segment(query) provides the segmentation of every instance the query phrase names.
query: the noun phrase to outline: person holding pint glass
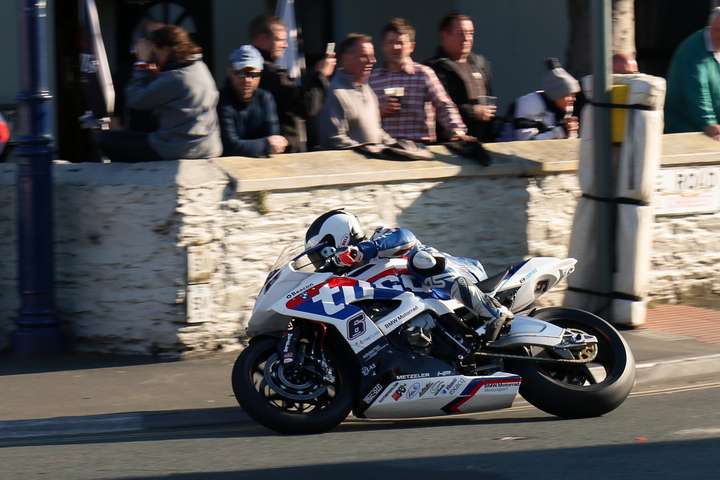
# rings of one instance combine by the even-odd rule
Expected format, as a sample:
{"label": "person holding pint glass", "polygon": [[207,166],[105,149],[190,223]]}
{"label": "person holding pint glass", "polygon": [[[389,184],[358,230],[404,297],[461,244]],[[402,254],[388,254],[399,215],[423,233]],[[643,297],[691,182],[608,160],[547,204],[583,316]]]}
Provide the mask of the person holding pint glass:
{"label": "person holding pint glass", "polygon": [[408,139],[416,142],[433,143],[437,141],[436,126],[436,117],[446,134],[441,140],[454,140],[465,138],[467,129],[456,107],[431,68],[414,62],[410,56],[415,48],[415,30],[408,22],[400,18],[395,18],[382,29],[382,48],[384,65],[374,70],[370,77],[369,83],[380,102],[380,110],[383,129],[396,139]]}
{"label": "person holding pint glass", "polygon": [[498,134],[494,121],[496,113],[496,98],[492,96],[490,64],[484,57],[472,52],[474,41],[474,25],[470,17],[457,12],[451,12],[442,19],[439,25],[440,43],[436,56],[424,62],[433,69],[450,97],[457,106],[470,135],[482,142],[494,141]]}

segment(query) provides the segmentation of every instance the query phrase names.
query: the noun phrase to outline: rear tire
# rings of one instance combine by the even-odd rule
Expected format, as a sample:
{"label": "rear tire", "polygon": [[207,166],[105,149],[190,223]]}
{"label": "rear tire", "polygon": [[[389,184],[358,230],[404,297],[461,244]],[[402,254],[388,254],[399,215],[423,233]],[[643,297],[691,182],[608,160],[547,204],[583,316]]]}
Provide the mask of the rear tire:
{"label": "rear tire", "polygon": [[529,403],[546,412],[560,417],[571,418],[597,417],[614,410],[625,400],[634,386],[635,374],[635,361],[628,345],[619,333],[609,323],[588,312],[569,308],[552,307],[536,311],[533,317],[565,328],[576,328],[598,338],[597,360],[605,370],[605,378],[597,383],[592,383],[588,380],[580,384],[577,379],[589,375],[586,367],[559,367],[545,363],[517,360],[507,360],[505,364],[508,370],[519,375],[523,378],[519,392]]}
{"label": "rear tire", "polygon": [[[267,363],[275,364],[278,339],[267,337],[253,339],[248,346],[239,356],[235,363],[232,373],[232,386],[236,399],[249,416],[259,423],[280,433],[289,434],[307,434],[325,432],[340,424],[350,412],[354,399],[354,390],[350,381],[351,376],[348,367],[343,365],[331,352],[326,352],[327,358],[335,376],[335,383],[329,386],[318,384],[313,387],[320,392],[326,387],[326,391],[318,395],[318,399],[312,399],[317,405],[310,404],[310,411],[302,410],[304,402],[287,398],[282,391],[275,391],[269,383],[282,385],[280,378],[265,379],[265,375],[270,371],[275,371],[271,364],[268,368]],[[288,406],[298,409],[289,411]]]}

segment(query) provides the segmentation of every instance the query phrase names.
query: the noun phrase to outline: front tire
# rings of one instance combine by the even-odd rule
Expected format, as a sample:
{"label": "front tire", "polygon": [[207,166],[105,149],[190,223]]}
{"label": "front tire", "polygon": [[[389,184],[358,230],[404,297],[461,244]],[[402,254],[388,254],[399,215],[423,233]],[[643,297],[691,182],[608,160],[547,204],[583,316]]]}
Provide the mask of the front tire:
{"label": "front tire", "polygon": [[[597,417],[614,410],[625,400],[634,386],[635,374],[635,363],[633,355],[627,343],[611,325],[599,317],[585,311],[569,308],[552,307],[536,311],[533,317],[566,328],[575,328],[598,338],[598,351],[595,361],[601,374],[604,369],[604,379],[597,380],[594,373],[586,366],[564,365],[518,360],[506,360],[506,369],[523,377],[519,393],[530,403],[545,412],[561,417],[572,418]],[[539,355],[548,355],[547,350],[543,350]]]}
{"label": "front tire", "polygon": [[317,379],[305,378],[300,382],[288,379],[277,351],[278,338],[264,337],[253,339],[236,361],[232,373],[232,383],[233,391],[238,402],[251,418],[263,425],[280,433],[289,434],[307,434],[325,432],[340,424],[350,412],[355,397],[351,386],[349,369],[330,352],[326,352],[328,361],[334,373],[335,381],[331,384],[324,384]]}

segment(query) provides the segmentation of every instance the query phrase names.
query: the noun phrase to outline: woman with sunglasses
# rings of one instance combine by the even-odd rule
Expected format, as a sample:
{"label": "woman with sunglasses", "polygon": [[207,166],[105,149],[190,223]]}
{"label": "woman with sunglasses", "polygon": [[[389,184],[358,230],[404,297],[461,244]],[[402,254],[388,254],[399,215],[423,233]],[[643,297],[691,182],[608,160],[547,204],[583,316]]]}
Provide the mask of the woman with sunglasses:
{"label": "woman with sunglasses", "polygon": [[271,93],[258,88],[263,70],[263,57],[257,49],[250,45],[244,45],[231,53],[227,80],[221,91],[218,109],[223,147],[223,156],[240,156],[261,157],[284,152],[288,144],[287,139],[279,134],[279,125],[275,102]]}

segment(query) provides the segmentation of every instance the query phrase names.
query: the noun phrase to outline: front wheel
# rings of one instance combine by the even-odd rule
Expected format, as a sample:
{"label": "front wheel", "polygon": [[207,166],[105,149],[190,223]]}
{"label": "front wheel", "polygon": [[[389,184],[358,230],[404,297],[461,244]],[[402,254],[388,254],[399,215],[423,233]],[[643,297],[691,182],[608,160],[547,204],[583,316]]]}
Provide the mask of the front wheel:
{"label": "front wheel", "polygon": [[343,421],[350,412],[353,402],[353,390],[351,386],[349,369],[338,359],[327,351],[327,369],[332,380],[320,378],[316,368],[302,366],[291,369],[282,364],[282,360],[278,353],[278,338],[265,337],[253,339],[236,361],[232,373],[232,386],[236,399],[249,416],[261,424],[280,433],[293,434],[307,434],[328,431]]}
{"label": "front wheel", "polygon": [[[578,330],[596,337],[598,341],[596,355],[591,363],[578,365],[516,360],[506,360],[506,369],[523,377],[519,393],[530,403],[545,412],[561,417],[572,418],[597,417],[611,411],[618,407],[627,397],[634,386],[635,374],[635,361],[627,343],[617,331],[607,322],[589,312],[568,308],[552,307],[536,311],[533,317],[561,327]],[[526,349],[526,354],[542,357],[562,358],[550,349],[537,349],[534,347]]]}

